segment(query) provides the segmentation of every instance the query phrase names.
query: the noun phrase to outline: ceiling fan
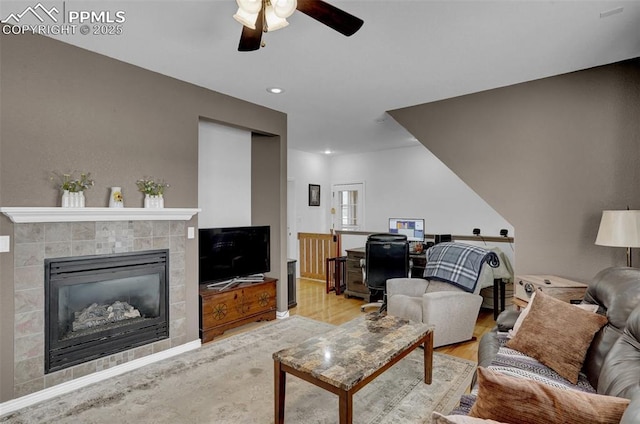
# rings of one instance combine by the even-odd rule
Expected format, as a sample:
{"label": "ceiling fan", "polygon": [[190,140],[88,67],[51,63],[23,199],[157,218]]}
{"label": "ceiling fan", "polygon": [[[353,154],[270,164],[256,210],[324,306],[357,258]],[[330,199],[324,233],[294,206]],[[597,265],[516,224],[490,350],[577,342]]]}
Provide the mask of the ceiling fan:
{"label": "ceiling fan", "polygon": [[279,29],[288,25],[286,18],[292,15],[297,10],[341,33],[346,36],[351,36],[360,29],[364,21],[322,0],[236,0],[239,7],[237,12],[233,17],[243,25],[238,51],[254,51],[264,46],[262,39],[262,33]]}

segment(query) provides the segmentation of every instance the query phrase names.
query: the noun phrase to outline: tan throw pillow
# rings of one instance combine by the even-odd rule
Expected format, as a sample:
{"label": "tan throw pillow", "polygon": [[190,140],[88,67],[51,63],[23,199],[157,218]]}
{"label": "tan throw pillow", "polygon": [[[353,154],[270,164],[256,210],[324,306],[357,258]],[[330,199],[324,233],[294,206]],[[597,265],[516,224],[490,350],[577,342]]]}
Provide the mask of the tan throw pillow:
{"label": "tan throw pillow", "polygon": [[451,415],[445,416],[436,412],[432,412],[432,424],[504,424],[497,421],[486,419],[477,418],[461,415]]}
{"label": "tan throw pillow", "polygon": [[531,303],[529,313],[523,321],[519,330],[513,338],[507,342],[506,346],[523,353],[535,359],[552,369],[575,385],[588,349],[594,336],[607,322],[607,317],[589,312],[547,295],[542,291],[538,290],[534,299]]}
{"label": "tan throw pillow", "polygon": [[479,386],[477,399],[471,409],[469,416],[473,417],[490,419],[508,423],[529,424],[547,424],[552,423],[575,424],[618,424],[629,402],[627,399],[581,392],[576,390],[556,388],[531,379],[512,377],[481,367],[478,370],[478,382]]}
{"label": "tan throw pillow", "polygon": [[[516,321],[513,326],[513,328],[508,331],[507,338],[513,338],[518,332],[523,320],[525,319],[528,314],[530,307],[531,303],[535,297],[536,292],[534,291],[526,307],[520,313]],[[594,304],[570,304],[573,306],[593,313],[597,313],[599,306]]]}

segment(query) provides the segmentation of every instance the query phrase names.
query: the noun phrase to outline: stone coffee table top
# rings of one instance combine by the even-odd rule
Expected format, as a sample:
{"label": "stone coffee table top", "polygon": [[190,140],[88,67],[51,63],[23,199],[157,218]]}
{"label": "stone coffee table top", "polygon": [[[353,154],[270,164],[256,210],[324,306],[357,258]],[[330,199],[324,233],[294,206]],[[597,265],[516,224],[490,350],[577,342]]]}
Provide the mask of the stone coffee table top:
{"label": "stone coffee table top", "polygon": [[273,354],[273,359],[296,370],[310,374],[315,378],[346,391],[351,390],[356,384],[375,372],[422,338],[429,332],[433,330],[432,326],[392,316],[370,313],[344,324],[319,336],[313,337],[293,347],[281,350]]}

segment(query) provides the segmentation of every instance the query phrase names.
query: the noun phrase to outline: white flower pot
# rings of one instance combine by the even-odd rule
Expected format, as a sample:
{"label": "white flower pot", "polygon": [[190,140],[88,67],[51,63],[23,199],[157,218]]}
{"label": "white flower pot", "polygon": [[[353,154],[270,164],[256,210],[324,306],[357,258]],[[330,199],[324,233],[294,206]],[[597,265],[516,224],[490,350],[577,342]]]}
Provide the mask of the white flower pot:
{"label": "white flower pot", "polygon": [[144,205],[145,208],[164,208],[164,200],[162,195],[155,195],[145,194]]}
{"label": "white flower pot", "polygon": [[61,206],[67,208],[85,208],[85,199],[83,191],[77,192],[69,192],[68,190],[64,190],[62,195],[61,202]]}

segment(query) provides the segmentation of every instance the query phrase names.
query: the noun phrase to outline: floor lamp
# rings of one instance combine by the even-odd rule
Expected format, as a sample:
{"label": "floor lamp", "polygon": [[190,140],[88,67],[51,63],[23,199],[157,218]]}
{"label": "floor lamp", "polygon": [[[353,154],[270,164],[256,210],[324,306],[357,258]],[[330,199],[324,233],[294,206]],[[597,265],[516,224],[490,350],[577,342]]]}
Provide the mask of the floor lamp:
{"label": "floor lamp", "polygon": [[631,248],[640,247],[640,210],[605,210],[602,214],[600,225],[595,243],[597,245],[617,247],[627,247],[627,266],[632,267],[631,252]]}

